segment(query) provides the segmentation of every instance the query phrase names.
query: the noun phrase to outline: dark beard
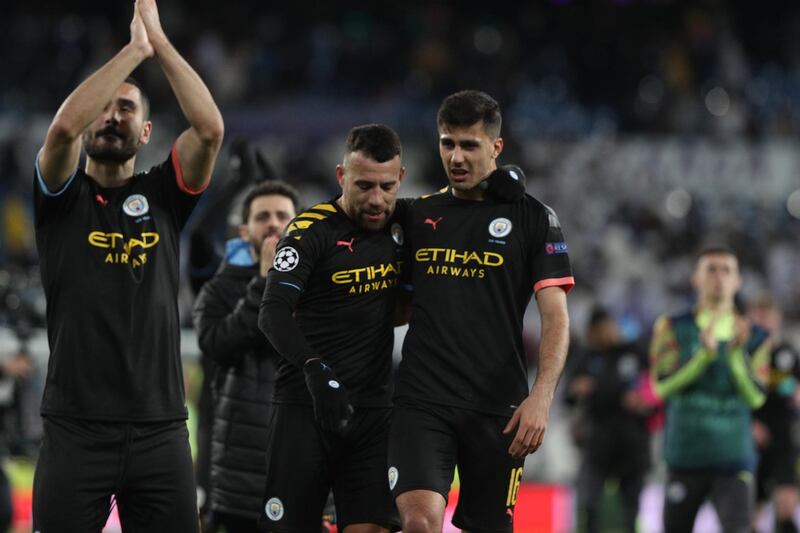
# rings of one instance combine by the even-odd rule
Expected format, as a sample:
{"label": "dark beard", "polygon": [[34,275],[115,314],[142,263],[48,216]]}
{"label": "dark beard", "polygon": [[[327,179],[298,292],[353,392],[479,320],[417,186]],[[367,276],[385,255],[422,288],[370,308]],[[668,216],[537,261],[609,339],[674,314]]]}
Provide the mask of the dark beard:
{"label": "dark beard", "polygon": [[100,131],[92,136],[87,134],[84,138],[84,148],[88,157],[96,161],[109,163],[124,164],[136,155],[138,148],[135,139],[120,137],[124,141],[121,146],[101,145],[97,138],[102,136]]}

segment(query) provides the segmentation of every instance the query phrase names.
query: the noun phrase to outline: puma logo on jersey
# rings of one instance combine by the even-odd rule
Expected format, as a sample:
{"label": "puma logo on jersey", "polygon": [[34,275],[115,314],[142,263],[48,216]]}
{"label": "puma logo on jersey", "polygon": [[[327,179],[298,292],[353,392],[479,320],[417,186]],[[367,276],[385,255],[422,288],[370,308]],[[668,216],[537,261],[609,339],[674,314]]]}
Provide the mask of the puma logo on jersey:
{"label": "puma logo on jersey", "polygon": [[436,220],[430,219],[432,218],[427,218],[424,220],[424,224],[430,224],[435,232],[436,228],[437,230],[437,224],[444,218],[440,216]]}
{"label": "puma logo on jersey", "polygon": [[105,206],[108,204],[108,200],[105,199],[102,195],[98,194],[96,194],[95,199],[97,202],[104,206]]}
{"label": "puma logo on jersey", "polygon": [[352,254],[353,252],[353,248],[354,238],[351,238],[350,241],[338,240],[336,243],[337,246],[345,246]]}

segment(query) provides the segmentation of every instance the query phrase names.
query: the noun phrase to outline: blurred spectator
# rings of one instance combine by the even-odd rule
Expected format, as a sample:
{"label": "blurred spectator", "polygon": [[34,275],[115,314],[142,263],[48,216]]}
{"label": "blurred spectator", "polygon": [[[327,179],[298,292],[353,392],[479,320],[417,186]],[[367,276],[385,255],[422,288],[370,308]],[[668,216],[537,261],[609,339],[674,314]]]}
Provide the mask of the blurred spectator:
{"label": "blurred spectator", "polygon": [[271,397],[274,387],[278,354],[258,328],[259,307],[266,283],[266,275],[273,262],[276,244],[290,221],[296,216],[299,200],[296,190],[282,182],[270,181],[261,183],[250,190],[244,200],[239,237],[228,242],[224,261],[216,275],[204,285],[198,296],[194,310],[194,320],[203,357],[212,360],[220,373],[218,389],[214,391],[214,411],[211,442],[210,501],[210,515],[207,522],[212,527],[221,526],[229,533],[245,533],[257,531],[256,523],[261,511],[263,492],[266,481],[266,459],[267,431],[271,417]]}
{"label": "blurred spectator", "polygon": [[582,465],[578,482],[579,508],[584,518],[587,533],[595,533],[605,530],[600,523],[600,509],[606,480],[614,479],[619,482],[623,527],[626,532],[635,533],[639,504],[639,497],[650,462],[650,440],[646,420],[652,410],[639,391],[642,376],[646,371],[646,356],[634,346],[624,342],[615,318],[604,309],[596,308],[591,315],[586,336],[587,347],[567,383],[567,401],[575,405],[578,413],[573,425],[574,437],[582,452]]}
{"label": "blurred spectator", "polygon": [[[33,369],[32,362],[26,353],[17,353],[0,360],[0,410],[4,415],[8,415],[8,410],[15,410],[15,394],[16,384],[28,378]],[[0,533],[5,533],[10,530],[12,519],[13,509],[11,485],[3,467],[0,467]],[[4,461],[9,451],[9,446],[16,444],[11,440],[18,436],[18,428],[8,426],[10,420],[8,416],[4,416],[0,429],[3,441],[0,445],[0,461]]]}
{"label": "blurred spectator", "polygon": [[765,404],[754,413],[753,432],[760,458],[757,473],[757,502],[763,505],[771,499],[774,504],[775,525],[773,530],[777,533],[796,533],[798,529],[794,522],[794,514],[798,504],[798,477],[797,473],[798,449],[795,432],[800,404],[800,389],[797,384],[800,377],[800,356],[795,348],[782,337],[782,312],[769,294],[763,294],[749,306],[749,315],[752,320],[769,332],[772,345],[767,386],[767,398]]}
{"label": "blurred spectator", "polygon": [[754,471],[756,464],[756,453],[751,428],[751,411],[764,404],[763,386],[766,380],[770,345],[767,333],[738,314],[734,301],[742,283],[737,257],[729,248],[715,246],[702,249],[696,261],[691,283],[697,294],[697,306],[680,313],[662,315],[655,324],[650,350],[652,375],[656,393],[666,402],[666,422],[663,452],[669,470],[665,493],[663,519],[665,533],[684,533],[692,530],[701,504],[708,498],[713,504],[725,533],[749,533],[753,516]]}

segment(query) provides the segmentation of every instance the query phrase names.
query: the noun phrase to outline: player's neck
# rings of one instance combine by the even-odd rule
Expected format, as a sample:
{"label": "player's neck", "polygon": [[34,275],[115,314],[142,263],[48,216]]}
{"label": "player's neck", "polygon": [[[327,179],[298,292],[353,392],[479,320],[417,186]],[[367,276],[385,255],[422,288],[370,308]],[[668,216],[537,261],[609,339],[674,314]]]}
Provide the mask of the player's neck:
{"label": "player's neck", "polygon": [[135,166],[135,156],[122,164],[113,162],[97,161],[87,156],[86,162],[85,172],[89,176],[101,186],[107,188],[112,188],[122,186],[133,175]]}
{"label": "player's neck", "polygon": [[451,186],[450,188],[451,194],[455,197],[459,199],[471,201],[482,201],[484,197],[483,191],[479,185],[471,189],[465,190],[459,190]]}
{"label": "player's neck", "polygon": [[340,195],[335,201],[335,202],[348,218],[355,220],[356,218],[353,213],[349,212],[348,205],[344,201],[344,195]]}

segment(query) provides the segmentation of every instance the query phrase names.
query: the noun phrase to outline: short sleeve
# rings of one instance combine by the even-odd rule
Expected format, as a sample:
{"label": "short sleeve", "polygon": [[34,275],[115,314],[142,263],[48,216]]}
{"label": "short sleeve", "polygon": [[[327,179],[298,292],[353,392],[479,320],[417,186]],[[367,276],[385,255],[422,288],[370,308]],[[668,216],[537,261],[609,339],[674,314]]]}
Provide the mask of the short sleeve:
{"label": "short sleeve", "polygon": [[146,178],[152,180],[149,184],[150,190],[159,191],[160,198],[154,198],[160,202],[164,208],[174,214],[176,225],[180,230],[184,227],[204,190],[194,190],[187,188],[183,180],[183,172],[177,154],[175,144],[165,161],[148,170]]}
{"label": "short sleeve", "polygon": [[39,227],[52,217],[57,217],[63,213],[71,204],[73,200],[77,195],[80,187],[77,183],[79,171],[77,167],[73,173],[61,187],[55,191],[51,191],[48,187],[41,173],[39,162],[39,157],[40,153],[37,154],[34,164],[33,186],[34,212],[34,218],[36,226]]}
{"label": "short sleeve", "polygon": [[560,286],[567,292],[571,290],[575,283],[569,259],[568,246],[564,237],[559,220],[554,210],[543,204],[539,204],[542,208],[536,211],[536,215],[531,217],[533,224],[531,231],[532,238],[530,243],[532,260],[531,266],[533,287],[535,292],[547,287]]}
{"label": "short sleeve", "polygon": [[322,227],[318,226],[312,228],[291,231],[283,237],[276,247],[276,251],[272,266],[267,277],[267,294],[272,290],[284,290],[288,288],[298,291],[298,295],[303,292],[323,249],[324,243],[319,231]]}

